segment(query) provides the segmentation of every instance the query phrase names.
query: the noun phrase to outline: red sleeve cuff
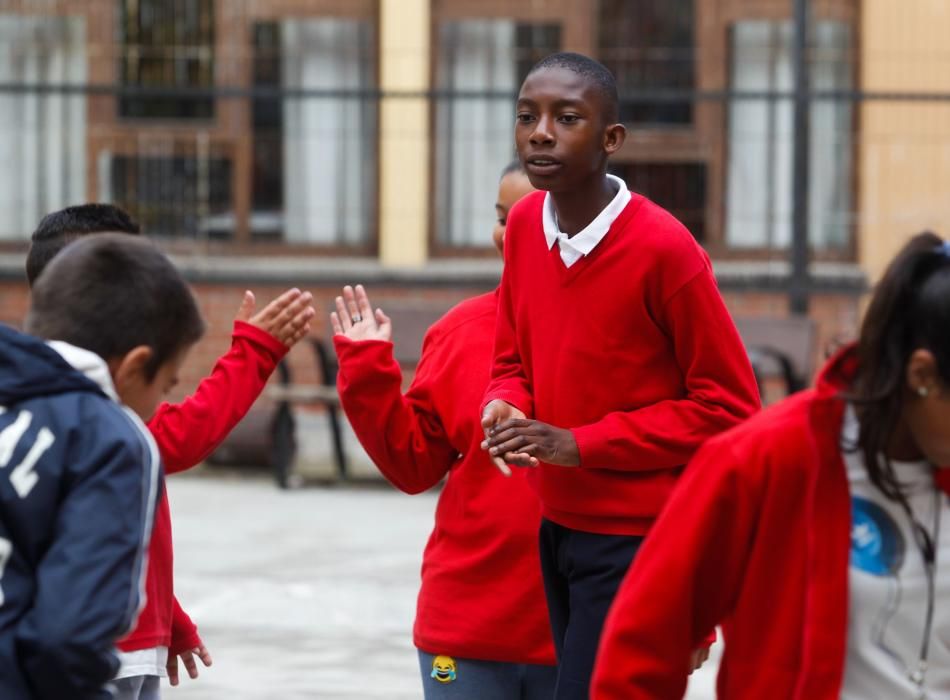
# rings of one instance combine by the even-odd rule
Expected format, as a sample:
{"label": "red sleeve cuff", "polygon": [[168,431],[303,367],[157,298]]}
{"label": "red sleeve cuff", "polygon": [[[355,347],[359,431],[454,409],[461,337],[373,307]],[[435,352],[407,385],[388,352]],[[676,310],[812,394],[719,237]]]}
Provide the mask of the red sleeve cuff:
{"label": "red sleeve cuff", "polygon": [[370,339],[364,340],[354,340],[342,335],[333,335],[333,341],[334,347],[341,363],[354,360],[359,356],[367,353],[376,354],[388,350],[391,357],[393,347],[393,343],[388,341]]}
{"label": "red sleeve cuff", "polygon": [[249,323],[239,320],[235,320],[233,328],[233,339],[245,339],[258,346],[269,354],[276,364],[287,354],[289,348],[268,332],[264,331]]}
{"label": "red sleeve cuff", "polygon": [[177,655],[183,652],[194,649],[202,645],[202,641],[196,627],[191,633],[173,637],[169,649],[170,655]]}
{"label": "red sleeve cuff", "polygon": [[574,427],[571,431],[577,445],[581,467],[596,468],[611,464],[615,459],[611,453],[606,439],[602,436],[600,427],[596,424]]}
{"label": "red sleeve cuff", "polygon": [[378,340],[367,340],[355,341],[343,336],[334,336],[334,344],[339,364],[337,379],[337,387],[342,398],[349,400],[357,397],[360,392],[367,391],[376,392],[381,389],[380,382],[399,393],[402,378],[401,371],[393,356],[393,342]]}

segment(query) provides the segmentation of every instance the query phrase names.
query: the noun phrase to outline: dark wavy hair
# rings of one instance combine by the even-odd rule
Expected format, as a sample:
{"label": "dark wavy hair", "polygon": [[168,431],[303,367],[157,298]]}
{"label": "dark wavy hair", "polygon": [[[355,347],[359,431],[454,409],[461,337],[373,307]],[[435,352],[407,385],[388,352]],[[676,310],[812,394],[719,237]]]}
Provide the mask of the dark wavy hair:
{"label": "dark wavy hair", "polygon": [[109,232],[131,234],[140,234],[140,226],[122,209],[112,204],[90,203],[68,207],[46,215],[33,233],[26,261],[26,272],[28,281],[31,287],[50,261],[64,248],[78,238],[89,234]]}
{"label": "dark wavy hair", "polygon": [[888,497],[907,507],[902,487],[895,474],[887,450],[900,420],[906,401],[906,366],[914,350],[926,349],[934,355],[940,380],[950,387],[950,244],[929,231],[913,236],[890,264],[875,290],[862,324],[858,345],[859,370],[847,399],[854,403],[860,420],[860,432],[855,450],[862,454],[870,480]]}

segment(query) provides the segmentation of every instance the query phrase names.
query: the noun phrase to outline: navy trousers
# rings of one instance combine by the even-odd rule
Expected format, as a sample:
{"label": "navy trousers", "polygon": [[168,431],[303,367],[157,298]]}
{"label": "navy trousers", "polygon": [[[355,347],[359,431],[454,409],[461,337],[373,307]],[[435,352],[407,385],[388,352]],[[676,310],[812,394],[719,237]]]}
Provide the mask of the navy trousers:
{"label": "navy trousers", "polygon": [[542,573],[558,664],[558,674],[554,700],[587,700],[592,673],[601,633],[608,611],[620,584],[643,540],[640,536],[596,534],[569,529],[542,518],[540,530],[540,556]]}

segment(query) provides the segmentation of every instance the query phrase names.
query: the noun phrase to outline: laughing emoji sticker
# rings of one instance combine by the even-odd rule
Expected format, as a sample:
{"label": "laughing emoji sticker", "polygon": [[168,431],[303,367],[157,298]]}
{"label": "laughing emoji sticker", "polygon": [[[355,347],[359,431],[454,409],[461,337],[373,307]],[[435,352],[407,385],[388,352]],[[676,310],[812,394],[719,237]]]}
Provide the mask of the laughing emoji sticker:
{"label": "laughing emoji sticker", "polygon": [[456,670],[456,663],[454,659],[448,656],[440,655],[434,658],[432,666],[431,678],[441,683],[449,683],[456,680],[457,675]]}

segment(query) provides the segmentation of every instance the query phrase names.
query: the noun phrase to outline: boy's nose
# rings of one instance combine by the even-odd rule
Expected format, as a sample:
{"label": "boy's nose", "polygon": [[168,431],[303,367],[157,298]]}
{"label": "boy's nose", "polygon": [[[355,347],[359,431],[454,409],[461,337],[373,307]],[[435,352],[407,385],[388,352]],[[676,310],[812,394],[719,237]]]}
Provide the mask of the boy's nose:
{"label": "boy's nose", "polygon": [[550,120],[541,117],[536,123],[535,129],[531,132],[530,141],[533,145],[550,144],[554,142],[553,132],[550,128]]}

